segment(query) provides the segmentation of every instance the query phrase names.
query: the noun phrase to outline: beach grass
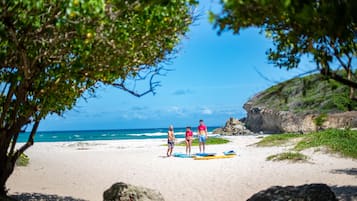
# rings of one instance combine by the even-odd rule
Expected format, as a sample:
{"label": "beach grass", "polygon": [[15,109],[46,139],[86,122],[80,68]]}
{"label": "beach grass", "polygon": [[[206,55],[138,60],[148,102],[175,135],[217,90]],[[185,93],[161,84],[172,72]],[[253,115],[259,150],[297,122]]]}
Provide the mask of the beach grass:
{"label": "beach grass", "polygon": [[318,132],[314,132],[306,135],[305,134],[303,140],[297,143],[294,149],[299,151],[310,148],[319,147],[325,147],[333,153],[337,153],[342,155],[346,157],[357,158],[357,130],[351,130],[329,129],[327,130]]}
{"label": "beach grass", "polygon": [[298,152],[283,152],[283,153],[272,155],[267,157],[267,160],[270,161],[279,161],[286,160],[294,162],[303,162],[307,160],[307,156]]}
{"label": "beach grass", "polygon": [[[206,142],[206,145],[210,145],[225,144],[230,142],[229,140],[224,138],[218,137],[210,137],[212,138],[208,138]],[[198,140],[196,137],[192,142],[192,146],[198,146],[199,144]],[[185,141],[180,141],[182,142],[177,143],[177,146],[186,146]]]}
{"label": "beach grass", "polygon": [[285,144],[291,140],[291,139],[303,137],[303,135],[299,134],[275,134],[265,137],[255,145],[262,147],[275,146],[279,146]]}
{"label": "beach grass", "polygon": [[279,146],[290,142],[294,139],[300,138],[299,141],[295,141],[293,150],[297,151],[301,151],[305,149],[323,147],[327,148],[327,150],[333,153],[337,153],[342,155],[346,157],[357,158],[357,131],[347,129],[343,130],[339,129],[330,129],[322,131],[314,132],[307,134],[281,134],[271,135],[264,138],[255,145],[260,146]]}
{"label": "beach grass", "polygon": [[27,166],[29,164],[29,160],[30,160],[28,156],[24,154],[21,154],[19,158],[17,159],[16,164],[18,166]]}

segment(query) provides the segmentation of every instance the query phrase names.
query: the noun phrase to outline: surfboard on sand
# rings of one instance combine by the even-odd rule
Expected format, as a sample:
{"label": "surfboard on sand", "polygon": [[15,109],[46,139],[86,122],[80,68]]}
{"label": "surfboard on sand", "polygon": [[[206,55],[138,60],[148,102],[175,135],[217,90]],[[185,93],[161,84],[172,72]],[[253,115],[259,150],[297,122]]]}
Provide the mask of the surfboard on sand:
{"label": "surfboard on sand", "polygon": [[198,156],[194,157],[194,160],[206,160],[217,159],[232,158],[236,156],[234,155],[217,155],[213,156],[205,156],[201,157],[203,156]]}
{"label": "surfboard on sand", "polygon": [[234,150],[231,150],[223,152],[224,155],[237,155],[237,154]]}
{"label": "surfboard on sand", "polygon": [[173,153],[174,158],[175,157],[184,158],[192,158],[193,156],[192,155],[188,155],[183,153]]}
{"label": "surfboard on sand", "polygon": [[215,153],[196,153],[195,156],[207,157],[208,156],[214,156],[217,154]]}

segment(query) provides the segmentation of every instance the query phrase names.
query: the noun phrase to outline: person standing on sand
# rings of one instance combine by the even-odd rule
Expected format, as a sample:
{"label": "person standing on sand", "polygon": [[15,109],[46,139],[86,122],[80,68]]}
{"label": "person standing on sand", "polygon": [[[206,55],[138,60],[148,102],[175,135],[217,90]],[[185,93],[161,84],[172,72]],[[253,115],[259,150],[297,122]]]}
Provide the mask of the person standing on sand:
{"label": "person standing on sand", "polygon": [[187,126],[186,129],[185,137],[186,149],[186,154],[191,155],[191,149],[193,137],[193,133],[190,126]]}
{"label": "person standing on sand", "polygon": [[199,148],[200,153],[205,153],[205,145],[206,141],[208,138],[207,128],[204,123],[203,120],[201,120],[199,121],[198,132]]}
{"label": "person standing on sand", "polygon": [[167,157],[169,157],[173,154],[172,153],[174,147],[175,139],[174,130],[172,125],[169,126],[168,135],[168,144]]}

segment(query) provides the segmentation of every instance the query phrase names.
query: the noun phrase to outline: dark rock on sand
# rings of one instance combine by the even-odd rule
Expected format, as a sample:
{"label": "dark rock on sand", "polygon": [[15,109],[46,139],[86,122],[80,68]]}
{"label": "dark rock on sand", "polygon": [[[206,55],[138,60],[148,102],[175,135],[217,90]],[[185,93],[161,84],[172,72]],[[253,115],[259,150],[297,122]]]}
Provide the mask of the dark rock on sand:
{"label": "dark rock on sand", "polygon": [[122,182],[118,182],[118,183],[113,184],[110,188],[103,193],[103,200],[106,201],[164,201],[164,199],[160,192],[148,188],[136,186],[128,184]]}
{"label": "dark rock on sand", "polygon": [[229,135],[243,135],[252,134],[252,132],[245,127],[244,123],[235,118],[231,117],[226,123],[224,127],[215,129],[212,133],[214,134]]}
{"label": "dark rock on sand", "polygon": [[275,186],[271,187],[266,190],[261,191],[255,194],[246,201],[338,201],[334,193],[330,188],[330,187],[325,184],[306,184],[308,185],[296,186],[285,186],[287,187]]}

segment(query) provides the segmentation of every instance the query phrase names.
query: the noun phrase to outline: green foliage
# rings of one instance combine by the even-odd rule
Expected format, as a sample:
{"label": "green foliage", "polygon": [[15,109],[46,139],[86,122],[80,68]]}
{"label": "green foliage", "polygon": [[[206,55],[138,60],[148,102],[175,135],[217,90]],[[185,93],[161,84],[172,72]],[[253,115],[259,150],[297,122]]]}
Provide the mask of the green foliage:
{"label": "green foliage", "polygon": [[314,123],[317,127],[321,127],[325,121],[326,121],[328,116],[327,115],[326,113],[321,113],[323,114],[319,114],[316,118],[315,117],[313,121]]}
{"label": "green foliage", "polygon": [[257,143],[257,146],[265,147],[268,146],[278,146],[283,145],[287,143],[292,139],[298,138],[302,138],[304,136],[300,134],[273,134],[275,135],[270,135],[265,137]]}
{"label": "green foliage", "polygon": [[30,160],[28,156],[27,155],[23,153],[23,155],[22,153],[16,162],[16,165],[19,166],[27,166],[29,164],[29,160]]}
{"label": "green foliage", "polygon": [[316,132],[306,135],[303,140],[300,141],[295,147],[296,150],[301,150],[316,147],[325,147],[332,152],[342,154],[340,155],[353,158],[357,158],[357,131],[349,130],[330,129],[324,131]]}
{"label": "green foliage", "polygon": [[[16,112],[18,117],[23,116],[32,119],[42,119],[50,113],[62,114],[66,110],[71,109],[85,91],[92,95],[100,83],[109,84],[117,83],[122,84],[125,80],[133,78],[156,69],[158,64],[167,59],[169,54],[174,52],[177,45],[182,37],[188,31],[188,27],[192,20],[190,5],[186,0],[168,1],[157,0],[153,1],[111,1],[93,0],[89,1],[77,0],[55,1],[14,0],[0,2],[0,67],[0,80],[3,93],[0,97],[0,105],[8,105],[6,97],[8,93],[15,100],[1,112],[11,114]],[[22,99],[18,107],[12,106]],[[11,118],[5,118],[8,124]]]}
{"label": "green foliage", "polygon": [[[206,142],[206,145],[210,145],[225,144],[229,142],[231,142],[227,139],[218,137],[210,137],[212,138],[208,138]],[[198,146],[199,144],[199,142],[197,138],[195,138],[192,143],[192,146]],[[177,144],[179,146],[186,146],[186,145],[185,141],[182,141]]]}
{"label": "green foliage", "polygon": [[302,162],[307,160],[307,156],[303,154],[296,152],[286,152],[282,153],[273,155],[267,157],[267,160],[271,161],[279,161],[286,160],[294,162]]}
{"label": "green foliage", "polygon": [[[317,65],[317,70],[321,70],[321,73],[346,85],[357,88],[356,73],[352,72],[354,80],[349,77],[346,73],[353,70],[352,65],[357,53],[356,36],[354,27],[357,22],[357,15],[354,13],[357,8],[357,2],[353,0],[338,1],[340,0],[304,1],[278,0],[246,0],[242,1],[232,0],[221,0],[222,10],[220,13],[210,13],[209,19],[219,31],[219,33],[228,30],[232,30],[234,34],[239,34],[240,30],[250,27],[259,27],[266,37],[273,40],[274,46],[267,51],[268,59],[279,68],[284,68],[288,69],[297,68],[303,55],[311,57]],[[345,69],[346,74],[340,74],[333,70],[341,66]],[[337,64],[339,66],[330,67]]]}
{"label": "green foliage", "polygon": [[296,139],[299,138],[299,140],[293,142],[295,143],[294,148],[295,151],[299,151],[310,148],[319,147],[325,147],[332,152],[342,154],[340,155],[353,158],[357,158],[357,131],[355,130],[328,129],[324,131],[313,132],[309,134],[282,134],[272,135],[265,137],[259,142],[256,144],[259,146],[280,146],[288,142],[292,142],[292,139]]}
{"label": "green foliage", "polygon": [[327,113],[340,112],[352,110],[357,110],[357,101],[349,99],[349,89],[348,87],[333,80],[325,78],[319,74],[314,74],[300,78],[295,78],[275,85],[267,89],[251,100],[252,104],[258,106],[265,106],[278,111],[290,111],[298,114],[319,113]]}

